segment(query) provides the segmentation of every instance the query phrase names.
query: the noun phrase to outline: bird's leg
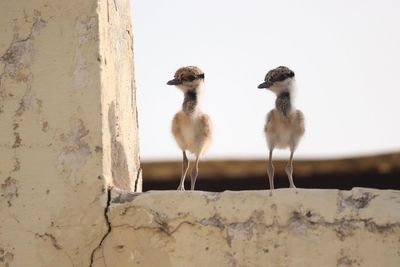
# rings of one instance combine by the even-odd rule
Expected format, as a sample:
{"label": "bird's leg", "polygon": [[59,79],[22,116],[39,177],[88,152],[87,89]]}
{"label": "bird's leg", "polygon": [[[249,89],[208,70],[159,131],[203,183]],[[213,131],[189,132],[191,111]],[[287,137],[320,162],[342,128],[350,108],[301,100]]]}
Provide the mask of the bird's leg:
{"label": "bird's leg", "polygon": [[272,155],[273,149],[270,149],[269,154],[269,158],[267,170],[268,175],[269,179],[270,189],[273,190],[274,188],[274,167],[272,161]]}
{"label": "bird's leg", "polygon": [[187,156],[186,157],[186,153],[183,149],[183,155],[182,170],[182,174],[181,178],[180,183],[177,190],[184,191],[185,191],[184,187],[184,183],[186,175],[188,171],[189,166],[189,162]]}
{"label": "bird's leg", "polygon": [[294,150],[291,149],[290,154],[290,156],[288,164],[286,166],[285,170],[289,180],[290,186],[290,188],[296,188],[294,183],[293,180],[293,156]]}
{"label": "bird's leg", "polygon": [[195,165],[193,168],[191,176],[191,190],[193,191],[195,187],[196,180],[198,175],[198,167],[199,161],[199,157],[197,154],[196,158]]}

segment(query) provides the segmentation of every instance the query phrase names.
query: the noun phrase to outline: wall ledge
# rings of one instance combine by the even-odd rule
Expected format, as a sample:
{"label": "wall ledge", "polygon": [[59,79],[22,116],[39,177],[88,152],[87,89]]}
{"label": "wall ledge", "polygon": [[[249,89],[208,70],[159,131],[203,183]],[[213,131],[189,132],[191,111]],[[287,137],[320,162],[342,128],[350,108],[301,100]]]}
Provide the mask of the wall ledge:
{"label": "wall ledge", "polygon": [[203,192],[152,191],[138,194],[124,193],[114,194],[109,213],[111,231],[104,243],[103,255],[96,266],[103,266],[101,262],[122,266],[222,266],[265,266],[266,261],[275,266],[400,266],[400,191],[355,188],[350,191],[307,189],[280,189],[273,191],[226,191],[221,193]]}

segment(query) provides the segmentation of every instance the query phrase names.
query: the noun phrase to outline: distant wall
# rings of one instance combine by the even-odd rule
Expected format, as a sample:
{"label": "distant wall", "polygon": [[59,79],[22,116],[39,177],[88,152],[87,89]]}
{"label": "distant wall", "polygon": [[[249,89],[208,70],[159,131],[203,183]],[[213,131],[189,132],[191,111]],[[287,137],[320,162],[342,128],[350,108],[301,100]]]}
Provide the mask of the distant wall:
{"label": "distant wall", "polygon": [[[294,181],[297,187],[306,188],[321,188],[349,190],[355,187],[364,187],[382,189],[393,189],[400,190],[400,153],[392,153],[367,156],[336,159],[294,160]],[[254,190],[269,189],[267,174],[267,158],[255,160],[211,160],[201,161],[200,175],[196,185],[197,190],[220,192],[227,190]],[[158,162],[142,162],[141,165],[145,172],[145,178],[143,186],[143,191],[154,190],[167,190],[176,189],[182,163],[178,161]],[[275,172],[275,188],[289,188],[289,183],[285,169],[288,160],[274,160]]]}
{"label": "distant wall", "polygon": [[111,186],[128,191],[141,190],[133,60],[132,37],[129,0],[108,1],[104,0],[31,0],[27,1],[0,1],[0,266],[90,266],[91,257],[109,228],[104,215],[107,206],[108,196],[107,187]]}

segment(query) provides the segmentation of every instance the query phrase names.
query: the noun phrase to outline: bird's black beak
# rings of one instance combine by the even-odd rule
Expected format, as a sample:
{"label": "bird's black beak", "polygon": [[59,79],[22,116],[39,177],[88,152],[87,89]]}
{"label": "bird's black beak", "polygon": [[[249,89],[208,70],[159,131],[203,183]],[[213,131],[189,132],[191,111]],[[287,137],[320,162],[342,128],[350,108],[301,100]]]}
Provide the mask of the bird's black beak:
{"label": "bird's black beak", "polygon": [[259,85],[258,86],[259,89],[268,88],[269,87],[269,83],[266,81],[264,82]]}
{"label": "bird's black beak", "polygon": [[169,81],[168,80],[167,85],[178,85],[182,83],[177,79],[173,79]]}

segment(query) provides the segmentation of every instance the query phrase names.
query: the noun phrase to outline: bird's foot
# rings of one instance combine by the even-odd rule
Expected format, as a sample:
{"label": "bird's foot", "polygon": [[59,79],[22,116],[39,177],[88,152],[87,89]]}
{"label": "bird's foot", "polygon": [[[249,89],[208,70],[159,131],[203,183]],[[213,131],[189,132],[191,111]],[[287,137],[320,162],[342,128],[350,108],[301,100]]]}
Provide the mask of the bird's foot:
{"label": "bird's foot", "polygon": [[185,190],[184,186],[179,186],[177,189],[177,191],[185,191]]}

